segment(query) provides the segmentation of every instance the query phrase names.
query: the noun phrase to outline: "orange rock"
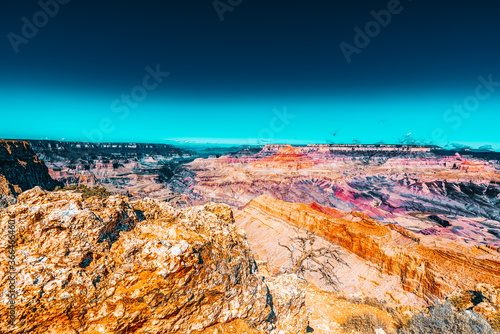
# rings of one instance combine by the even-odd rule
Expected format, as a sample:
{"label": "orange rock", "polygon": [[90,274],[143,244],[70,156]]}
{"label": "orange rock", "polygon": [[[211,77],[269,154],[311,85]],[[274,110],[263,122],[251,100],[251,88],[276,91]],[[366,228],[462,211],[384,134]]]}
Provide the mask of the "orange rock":
{"label": "orange rock", "polygon": [[486,248],[477,253],[477,249],[466,244],[444,239],[434,236],[419,236],[419,239],[411,238],[412,233],[401,233],[400,228],[393,230],[362,214],[353,212],[350,219],[335,218],[315,210],[308,205],[284,202],[261,196],[247,204],[247,208],[255,208],[272,216],[284,220],[293,226],[312,231],[332,242],[356,254],[378,268],[383,273],[400,276],[404,289],[431,302],[436,297],[442,297],[458,289],[470,289],[479,283],[487,283],[500,286],[500,258],[498,253]]}
{"label": "orange rock", "polygon": [[[116,196],[105,199],[94,197],[82,201],[81,194],[65,191],[49,193],[35,188],[18,196],[19,202],[2,211],[0,217],[0,232],[6,236],[8,221],[16,221],[16,290],[19,296],[15,299],[16,319],[15,326],[8,326],[7,303],[0,303],[0,328],[10,333],[185,333],[240,319],[266,331],[274,326],[268,319],[271,312],[271,296],[264,280],[257,272],[257,267],[243,231],[235,227],[231,210],[227,205],[210,203],[202,206],[179,210],[165,203],[149,200],[130,203],[126,197]],[[7,289],[7,237],[0,240],[0,291]],[[276,296],[276,300],[283,300],[300,314],[302,302],[299,291],[295,299]]]}
{"label": "orange rock", "polygon": [[278,152],[269,157],[265,158],[254,163],[255,166],[262,167],[287,168],[294,168],[298,169],[312,167],[317,163],[312,159],[310,158],[298,148],[292,147],[291,145],[287,145],[280,148]]}

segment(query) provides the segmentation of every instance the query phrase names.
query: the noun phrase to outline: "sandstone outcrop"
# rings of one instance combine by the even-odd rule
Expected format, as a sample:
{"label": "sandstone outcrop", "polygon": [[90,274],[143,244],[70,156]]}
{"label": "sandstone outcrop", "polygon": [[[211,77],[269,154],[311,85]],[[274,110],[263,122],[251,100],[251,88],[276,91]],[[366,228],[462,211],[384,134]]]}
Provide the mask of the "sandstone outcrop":
{"label": "sandstone outcrop", "polygon": [[[338,280],[336,286],[327,285],[319,273],[306,271],[304,277],[312,284],[324,290],[340,293],[348,297],[356,298],[360,296],[367,296],[381,300],[385,300],[394,306],[401,304],[417,306],[422,306],[426,304],[424,300],[409,292],[404,290],[399,276],[381,272],[369,262],[345,248],[339,248],[323,237],[317,236],[312,248],[316,249],[323,248],[337,248],[341,257],[345,264],[339,263],[335,264],[333,272]],[[297,229],[286,220],[272,215],[268,212],[260,210],[257,206],[247,205],[244,210],[237,213],[235,219],[235,224],[246,231],[249,245],[258,261],[262,261],[271,275],[278,275],[289,270],[293,265],[290,258],[290,252],[283,245],[291,246],[290,238],[307,237],[305,231]],[[307,262],[307,266],[316,264]],[[323,262],[321,257],[318,261]],[[299,256],[298,252],[295,257]]]}
{"label": "sandstone outcrop", "polygon": [[54,189],[59,183],[51,178],[43,161],[39,159],[30,146],[28,142],[16,140],[0,140],[0,195],[13,197],[22,192],[37,186],[50,190]]}
{"label": "sandstone outcrop", "polygon": [[342,219],[328,215],[303,204],[289,203],[261,196],[249,203],[239,215],[239,219],[244,219],[246,211],[250,215],[260,212],[259,221],[264,222],[265,217],[276,217],[292,226],[311,231],[331,242],[359,256],[383,273],[398,276],[404,289],[430,302],[437,297],[443,297],[457,289],[472,289],[476,284],[488,283],[496,286],[500,285],[500,254],[495,250],[485,247],[472,246],[434,236],[419,235],[417,239],[412,232],[403,233],[398,229],[392,229],[365,215],[358,212],[345,213]]}
{"label": "sandstone outcrop", "polygon": [[[0,232],[6,236],[8,221],[14,221],[16,226],[16,293],[15,303],[16,319],[14,326],[9,326],[7,302],[7,238],[0,239],[0,328],[6,333],[189,333],[221,324],[242,321],[250,327],[268,332],[276,328],[289,328],[282,333],[305,333],[306,320],[302,317],[294,323],[293,317],[305,313],[304,297],[299,284],[289,277],[266,280],[258,274],[256,263],[248,246],[244,231],[234,226],[232,211],[227,205],[209,203],[201,206],[178,210],[168,204],[149,199],[130,202],[127,197],[115,196],[104,199],[93,197],[83,201],[80,194],[66,191],[48,193],[37,187],[20,195],[17,202],[0,213]],[[288,330],[297,324],[293,332]]]}

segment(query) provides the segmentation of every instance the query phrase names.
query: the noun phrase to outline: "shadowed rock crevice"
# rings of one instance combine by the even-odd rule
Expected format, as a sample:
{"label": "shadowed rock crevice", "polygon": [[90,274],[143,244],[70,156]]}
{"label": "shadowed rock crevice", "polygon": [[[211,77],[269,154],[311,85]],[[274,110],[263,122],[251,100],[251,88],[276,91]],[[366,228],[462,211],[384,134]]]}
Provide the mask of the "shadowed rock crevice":
{"label": "shadowed rock crevice", "polygon": [[83,260],[79,263],[79,267],[83,268],[87,268],[91,263],[93,259],[93,254],[90,252],[85,255]]}

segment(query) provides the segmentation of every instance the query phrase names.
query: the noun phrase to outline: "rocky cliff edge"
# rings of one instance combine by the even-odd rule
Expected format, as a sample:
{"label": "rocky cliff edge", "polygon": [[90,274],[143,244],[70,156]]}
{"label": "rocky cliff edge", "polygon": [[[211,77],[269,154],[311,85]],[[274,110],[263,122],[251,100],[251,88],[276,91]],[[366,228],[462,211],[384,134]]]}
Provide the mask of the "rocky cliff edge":
{"label": "rocky cliff edge", "polygon": [[235,227],[231,209],[227,205],[210,203],[205,205],[179,210],[167,204],[149,199],[133,202],[124,197],[116,196],[105,199],[93,197],[83,201],[80,194],[69,192],[47,192],[37,187],[18,196],[18,203],[2,211],[0,217],[0,232],[6,237],[9,220],[15,222],[16,258],[16,293],[15,304],[16,320],[14,326],[9,326],[7,258],[8,238],[0,238],[0,327],[8,333],[188,333],[205,329],[211,326],[239,320],[261,332],[305,333],[308,323],[301,283],[296,278],[267,279],[259,274],[244,231]]}

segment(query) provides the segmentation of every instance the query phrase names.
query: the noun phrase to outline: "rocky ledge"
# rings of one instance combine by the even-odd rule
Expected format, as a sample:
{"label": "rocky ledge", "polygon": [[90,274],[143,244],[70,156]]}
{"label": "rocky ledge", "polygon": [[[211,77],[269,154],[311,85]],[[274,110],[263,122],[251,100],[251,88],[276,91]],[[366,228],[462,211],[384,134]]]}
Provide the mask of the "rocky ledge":
{"label": "rocky ledge", "polygon": [[211,203],[181,210],[164,203],[149,199],[131,202],[125,197],[115,196],[104,199],[93,197],[83,201],[80,194],[69,192],[46,192],[37,187],[18,196],[18,203],[3,210],[0,216],[0,232],[7,236],[8,221],[15,221],[16,259],[16,292],[15,305],[16,319],[14,325],[9,325],[8,275],[8,238],[0,238],[0,327],[4,333],[189,333],[240,320],[258,333],[306,333],[308,320],[305,305],[305,295],[301,281],[292,275],[275,278],[263,277],[259,272],[244,231],[235,227],[232,211],[227,205]]}

